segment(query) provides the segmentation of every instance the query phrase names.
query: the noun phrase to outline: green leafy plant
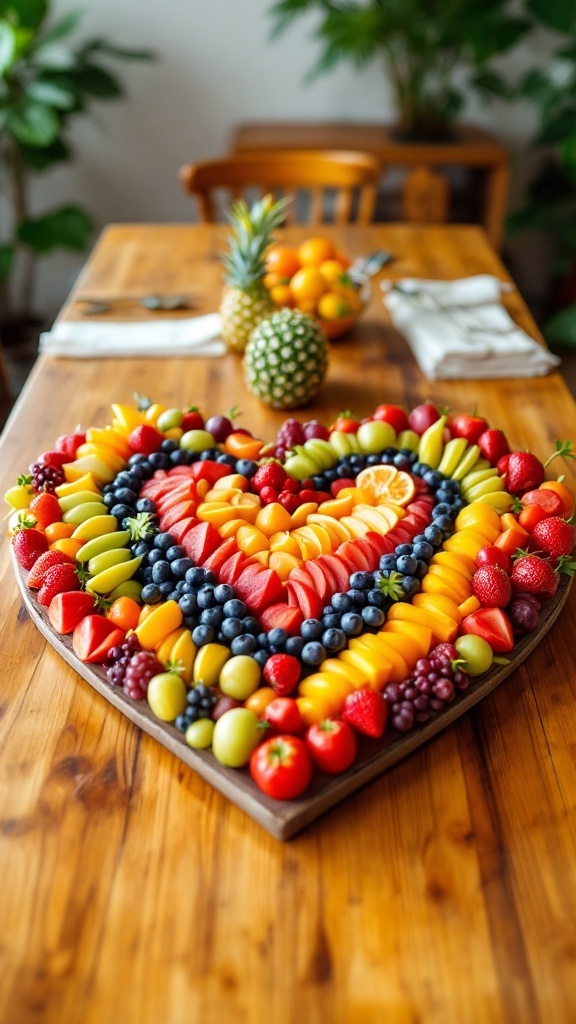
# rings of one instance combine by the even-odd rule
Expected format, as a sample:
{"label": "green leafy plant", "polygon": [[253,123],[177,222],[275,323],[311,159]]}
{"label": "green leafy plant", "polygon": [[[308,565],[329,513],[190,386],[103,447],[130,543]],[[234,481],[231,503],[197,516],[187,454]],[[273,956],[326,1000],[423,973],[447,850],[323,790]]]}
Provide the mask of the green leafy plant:
{"label": "green leafy plant", "polygon": [[550,344],[557,347],[576,346],[576,224],[576,7],[572,0],[529,0],[529,8],[536,21],[554,32],[554,51],[545,68],[539,66],[526,72],[518,86],[517,93],[533,102],[538,109],[540,125],[535,144],[542,152],[542,163],[529,188],[527,203],[509,218],[509,229],[514,233],[528,228],[543,231],[552,241],[555,253],[554,272],[564,282],[562,307],[544,326],[544,333]]}
{"label": "green leafy plant", "polygon": [[117,48],[101,38],[75,45],[68,39],[76,29],[81,15],[73,12],[55,23],[50,23],[50,0],[0,0],[0,319],[4,324],[28,318],[32,312],[36,258],[59,247],[81,250],[86,247],[93,228],[89,214],[79,206],[67,205],[38,216],[32,214],[32,177],[72,158],[68,127],[76,116],[85,113],[92,101],[119,99],[123,94],[121,83],[104,65],[107,59],[151,59],[151,52]]}
{"label": "green leafy plant", "polygon": [[486,95],[507,96],[507,84],[492,64],[493,59],[511,49],[530,28],[531,19],[515,14],[516,6],[511,0],[484,0],[481,4],[468,0],[276,0],[270,9],[274,22],[273,35],[278,35],[297,17],[313,11],[320,15],[315,34],[322,50],[311,76],[330,69],[345,59],[360,67],[377,57],[384,60],[394,91],[402,129],[405,133],[422,137],[441,137],[447,133],[462,107],[466,93],[472,88]]}

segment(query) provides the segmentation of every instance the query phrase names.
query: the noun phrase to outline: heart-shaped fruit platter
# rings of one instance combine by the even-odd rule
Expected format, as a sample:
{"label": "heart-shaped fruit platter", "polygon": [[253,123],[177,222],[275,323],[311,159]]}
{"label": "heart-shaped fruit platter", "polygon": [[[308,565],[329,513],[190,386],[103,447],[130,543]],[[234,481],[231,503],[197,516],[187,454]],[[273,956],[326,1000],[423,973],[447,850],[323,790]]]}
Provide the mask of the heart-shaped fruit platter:
{"label": "heart-shaped fruit platter", "polygon": [[204,417],[199,410],[113,405],[111,423],[61,436],[7,492],[13,560],[24,601],[39,630],[74,669],[112,703],[280,839],[290,837],[332,805],[418,747],[478,702],[524,659],[557,617],[567,596],[572,570],[574,496],[562,480],[546,479],[546,467],[556,456],[573,457],[569,442],[558,442],[547,464],[525,451],[511,451],[503,433],[475,414],[446,415],[428,401],[408,413],[396,406],[383,404],[361,423],[345,412],[331,425],[287,419],[269,444],[233,424],[233,415]]}

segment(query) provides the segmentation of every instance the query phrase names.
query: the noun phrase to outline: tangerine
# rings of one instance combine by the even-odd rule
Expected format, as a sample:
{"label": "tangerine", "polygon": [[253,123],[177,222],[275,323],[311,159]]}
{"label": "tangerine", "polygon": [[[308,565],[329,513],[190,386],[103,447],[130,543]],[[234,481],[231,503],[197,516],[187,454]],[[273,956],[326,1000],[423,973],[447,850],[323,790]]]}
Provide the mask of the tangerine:
{"label": "tangerine", "polygon": [[294,297],[289,284],[284,284],[280,283],[269,289],[273,303],[280,308],[285,307],[294,307]]}
{"label": "tangerine", "polygon": [[330,291],[323,294],[318,301],[318,313],[321,318],[327,320],[336,320],[349,315],[351,311],[349,306],[343,298],[336,291]]}
{"label": "tangerine", "polygon": [[298,257],[302,266],[307,266],[318,267],[324,262],[333,258],[334,254],[334,248],[331,242],[324,238],[320,237],[311,237],[303,242],[298,249]]}
{"label": "tangerine", "polygon": [[299,269],[290,281],[290,288],[294,297],[299,305],[301,300],[313,300],[315,303],[321,295],[326,291],[326,285],[325,281],[317,267],[311,266],[306,266]]}
{"label": "tangerine", "polygon": [[412,499],[416,491],[414,480],[408,473],[401,471],[390,465],[370,466],[360,472],[356,479],[356,486],[366,490],[373,494],[379,502],[389,501],[402,507],[406,506]]}
{"label": "tangerine", "polygon": [[346,274],[346,270],[343,264],[337,259],[330,259],[322,262],[318,268],[324,279],[328,285],[333,285],[337,283],[341,283]]}
{"label": "tangerine", "polygon": [[298,253],[295,247],[286,245],[274,245],[268,251],[266,255],[266,269],[268,273],[276,273],[283,277],[291,278],[299,269],[301,265]]}

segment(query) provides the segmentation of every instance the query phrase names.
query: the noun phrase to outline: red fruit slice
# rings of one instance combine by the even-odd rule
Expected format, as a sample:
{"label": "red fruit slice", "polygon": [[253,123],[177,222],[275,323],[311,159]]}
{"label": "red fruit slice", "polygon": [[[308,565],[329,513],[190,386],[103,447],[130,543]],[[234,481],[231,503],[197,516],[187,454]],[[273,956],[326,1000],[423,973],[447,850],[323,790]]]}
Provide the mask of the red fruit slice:
{"label": "red fruit slice", "polygon": [[89,614],[83,618],[75,628],[73,634],[72,646],[75,653],[84,663],[96,663],[104,661],[112,647],[122,642],[125,633],[103,616]]}
{"label": "red fruit slice", "polygon": [[348,568],[340,558],[335,554],[325,554],[318,557],[317,561],[323,568],[326,564],[330,570],[336,581],[336,587],[337,591],[345,591],[349,589],[349,579],[350,573]]}
{"label": "red fruit slice", "polygon": [[73,632],[80,621],[94,610],[95,600],[93,596],[86,592],[78,591],[72,591],[59,594],[54,597],[49,605],[48,614],[51,623],[56,632],[62,635]]}
{"label": "red fruit slice", "polygon": [[369,541],[380,557],[384,554],[390,553],[393,549],[393,544],[389,540],[387,535],[382,535],[371,530],[365,537],[364,539]]}
{"label": "red fruit slice", "polygon": [[289,576],[290,581],[293,581],[301,583],[305,586],[316,589],[315,583],[313,578],[307,569],[306,562],[304,564],[291,570]]}
{"label": "red fruit slice", "polygon": [[176,466],[172,468],[168,472],[168,477],[188,477],[194,480],[193,466],[182,465],[180,466]]}
{"label": "red fruit slice", "polygon": [[379,550],[374,546],[372,541],[366,536],[357,540],[356,545],[358,552],[364,555],[367,565],[367,571],[372,571],[377,567],[380,557]]}
{"label": "red fruit slice", "polygon": [[330,580],[315,560],[307,560],[303,566],[306,570],[310,579],[312,588],[317,591],[323,604],[330,600],[331,596],[336,590],[331,588],[336,586],[332,576]]}
{"label": "red fruit slice", "polygon": [[170,530],[171,535],[173,536],[177,544],[182,544],[183,539],[190,530],[199,523],[199,520],[194,517],[190,517],[182,520],[172,526]]}
{"label": "red fruit slice", "polygon": [[410,533],[406,530],[398,526],[396,526],[393,530],[388,533],[388,537],[395,547],[404,543],[410,543],[411,539]]}
{"label": "red fruit slice", "polygon": [[299,608],[295,606],[289,606],[284,603],[277,603],[267,607],[261,614],[260,621],[263,631],[268,631],[274,628],[284,628],[288,634],[294,636],[299,635],[300,627],[303,621],[304,616]]}
{"label": "red fruit slice", "polygon": [[203,480],[207,480],[212,487],[221,478],[230,474],[231,467],[225,464],[206,460],[194,463],[191,468],[194,481]]}
{"label": "red fruit slice", "polygon": [[513,650],[514,642],[512,625],[507,615],[500,608],[484,607],[465,617],[460,625],[460,632],[468,634],[474,634],[483,638],[496,654],[506,654]]}
{"label": "red fruit slice", "polygon": [[317,592],[311,588],[300,583],[289,580],[286,585],[286,589],[288,596],[288,604],[293,607],[298,607],[302,613],[304,618],[321,618],[323,604]]}
{"label": "red fruit slice", "polygon": [[319,571],[326,581],[327,588],[327,596],[331,597],[337,592],[339,588],[337,579],[328,565],[323,562],[320,557],[314,560],[314,571]]}
{"label": "red fruit slice", "polygon": [[220,545],[222,541],[218,532],[214,526],[209,523],[201,522],[186,533],[185,537],[183,538],[182,545],[187,555],[193,560],[196,565],[202,565],[205,561]]}
{"label": "red fruit slice", "polygon": [[219,579],[220,583],[226,583],[234,586],[247,564],[247,557],[242,551],[238,551],[228,558],[220,568]]}
{"label": "red fruit slice", "polygon": [[236,589],[239,597],[243,600],[250,611],[258,613],[270,605],[279,602],[284,594],[284,588],[279,576],[275,571],[258,564],[249,564],[242,572],[236,584]]}
{"label": "red fruit slice", "polygon": [[194,516],[196,509],[196,501],[187,500],[178,504],[173,507],[161,517],[159,522],[160,528],[163,532],[170,532],[172,527],[183,520]]}
{"label": "red fruit slice", "polygon": [[158,499],[156,503],[158,513],[162,515],[178,504],[186,500],[195,500],[197,497],[194,481],[185,481],[183,485],[174,488],[166,495]]}
{"label": "red fruit slice", "polygon": [[562,514],[563,510],[563,503],[561,498],[556,492],[546,489],[537,489],[524,493],[521,500],[523,505],[537,505],[542,508],[546,516],[557,516]]}
{"label": "red fruit slice", "polygon": [[209,556],[203,564],[203,568],[210,570],[215,574],[218,579],[220,571],[225,562],[238,550],[235,537],[229,537],[221,543],[219,547]]}
{"label": "red fruit slice", "polygon": [[343,541],[338,547],[335,553],[338,557],[346,562],[349,568],[350,573],[357,571],[369,571],[373,567],[369,563],[368,557],[366,553],[361,547],[359,542]]}

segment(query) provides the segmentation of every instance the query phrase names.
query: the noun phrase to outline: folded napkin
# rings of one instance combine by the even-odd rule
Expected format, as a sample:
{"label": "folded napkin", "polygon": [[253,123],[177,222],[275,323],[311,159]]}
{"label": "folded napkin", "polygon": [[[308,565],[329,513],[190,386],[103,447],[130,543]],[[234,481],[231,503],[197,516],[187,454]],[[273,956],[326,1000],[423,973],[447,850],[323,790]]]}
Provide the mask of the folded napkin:
{"label": "folded napkin", "polygon": [[383,282],[384,301],[396,329],[404,335],[423,373],[430,379],[480,379],[541,376],[547,373],[561,361],[540,345],[516,324],[501,303],[501,293],[512,288],[491,275],[479,275],[450,282],[413,279]]}
{"label": "folded napkin", "polygon": [[148,322],[117,322],[89,320],[57,322],[49,332],[40,335],[40,350],[51,355],[73,358],[144,357],[207,356],[222,356],[227,349],[221,338],[221,323],[219,314],[215,313],[193,318],[156,320]]}

